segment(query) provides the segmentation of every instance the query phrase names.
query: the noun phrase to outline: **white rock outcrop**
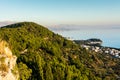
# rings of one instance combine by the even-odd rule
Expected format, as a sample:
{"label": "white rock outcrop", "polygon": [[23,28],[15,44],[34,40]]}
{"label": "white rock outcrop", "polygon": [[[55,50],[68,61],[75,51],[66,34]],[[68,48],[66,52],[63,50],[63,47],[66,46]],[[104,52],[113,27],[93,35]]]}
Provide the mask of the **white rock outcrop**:
{"label": "white rock outcrop", "polygon": [[7,43],[4,41],[0,41],[0,80],[18,80],[19,76],[19,73],[17,69],[16,64],[17,57],[13,55],[12,54],[12,53],[8,46],[7,47]]}

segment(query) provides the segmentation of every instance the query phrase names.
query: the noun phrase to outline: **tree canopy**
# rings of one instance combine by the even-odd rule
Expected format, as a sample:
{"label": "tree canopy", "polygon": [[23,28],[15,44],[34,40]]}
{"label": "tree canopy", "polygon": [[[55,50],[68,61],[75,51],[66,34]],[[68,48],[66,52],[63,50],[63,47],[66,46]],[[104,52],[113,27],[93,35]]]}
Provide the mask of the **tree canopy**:
{"label": "tree canopy", "polygon": [[[8,42],[13,53],[14,54],[18,57],[17,62],[20,74],[20,79],[23,80],[100,80],[109,78],[112,79],[116,79],[116,76],[118,76],[117,72],[111,71],[109,72],[110,69],[114,70],[108,66],[105,69],[104,60],[105,60],[108,62],[110,62],[105,59],[100,58],[104,55],[99,55],[96,53],[89,51],[86,50],[80,47],[72,41],[66,39],[59,35],[54,33],[46,28],[42,26],[32,22],[20,22],[22,23],[18,23],[2,27],[1,29],[0,27],[0,39],[6,40]],[[116,61],[113,63],[117,63],[117,60],[115,59]]]}

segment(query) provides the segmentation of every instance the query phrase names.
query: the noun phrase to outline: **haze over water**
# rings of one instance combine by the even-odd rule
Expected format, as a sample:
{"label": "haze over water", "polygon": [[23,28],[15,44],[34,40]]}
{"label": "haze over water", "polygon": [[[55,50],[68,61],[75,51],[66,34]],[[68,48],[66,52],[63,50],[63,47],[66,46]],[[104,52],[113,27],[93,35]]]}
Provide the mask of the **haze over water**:
{"label": "haze over water", "polygon": [[98,38],[102,40],[103,42],[103,44],[101,45],[111,47],[120,48],[120,28],[118,27],[119,28],[115,27],[117,28],[100,28],[102,29],[98,28],[100,29],[94,28],[89,29],[91,28],[88,29],[79,29],[73,30],[75,29],[67,30],[53,30],[54,32],[59,34],[65,37],[68,37],[73,40],[85,40],[91,38]]}

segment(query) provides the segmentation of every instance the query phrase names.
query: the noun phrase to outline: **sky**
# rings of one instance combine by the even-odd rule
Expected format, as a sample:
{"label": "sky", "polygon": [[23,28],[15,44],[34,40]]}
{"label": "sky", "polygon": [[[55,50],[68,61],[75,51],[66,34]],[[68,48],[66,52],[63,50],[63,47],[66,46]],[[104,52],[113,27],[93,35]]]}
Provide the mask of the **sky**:
{"label": "sky", "polygon": [[120,25],[120,0],[0,0],[0,22],[7,21],[13,21],[17,22],[26,21],[30,21],[39,23],[45,25],[65,24],[69,24],[84,25]]}

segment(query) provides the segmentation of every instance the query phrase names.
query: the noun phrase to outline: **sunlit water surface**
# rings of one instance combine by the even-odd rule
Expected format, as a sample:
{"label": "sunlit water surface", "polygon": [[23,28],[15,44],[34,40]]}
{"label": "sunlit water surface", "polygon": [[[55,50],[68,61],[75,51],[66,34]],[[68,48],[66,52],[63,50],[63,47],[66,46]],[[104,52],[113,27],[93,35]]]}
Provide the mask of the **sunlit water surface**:
{"label": "sunlit water surface", "polygon": [[91,38],[98,38],[102,40],[103,42],[102,46],[103,44],[103,46],[107,46],[111,47],[120,48],[120,29],[89,29],[85,30],[87,29],[84,29],[80,30],[70,30],[66,31],[68,30],[63,31],[65,30],[61,31],[54,31],[54,32],[59,34],[65,37],[69,37],[73,40],[83,40]]}

